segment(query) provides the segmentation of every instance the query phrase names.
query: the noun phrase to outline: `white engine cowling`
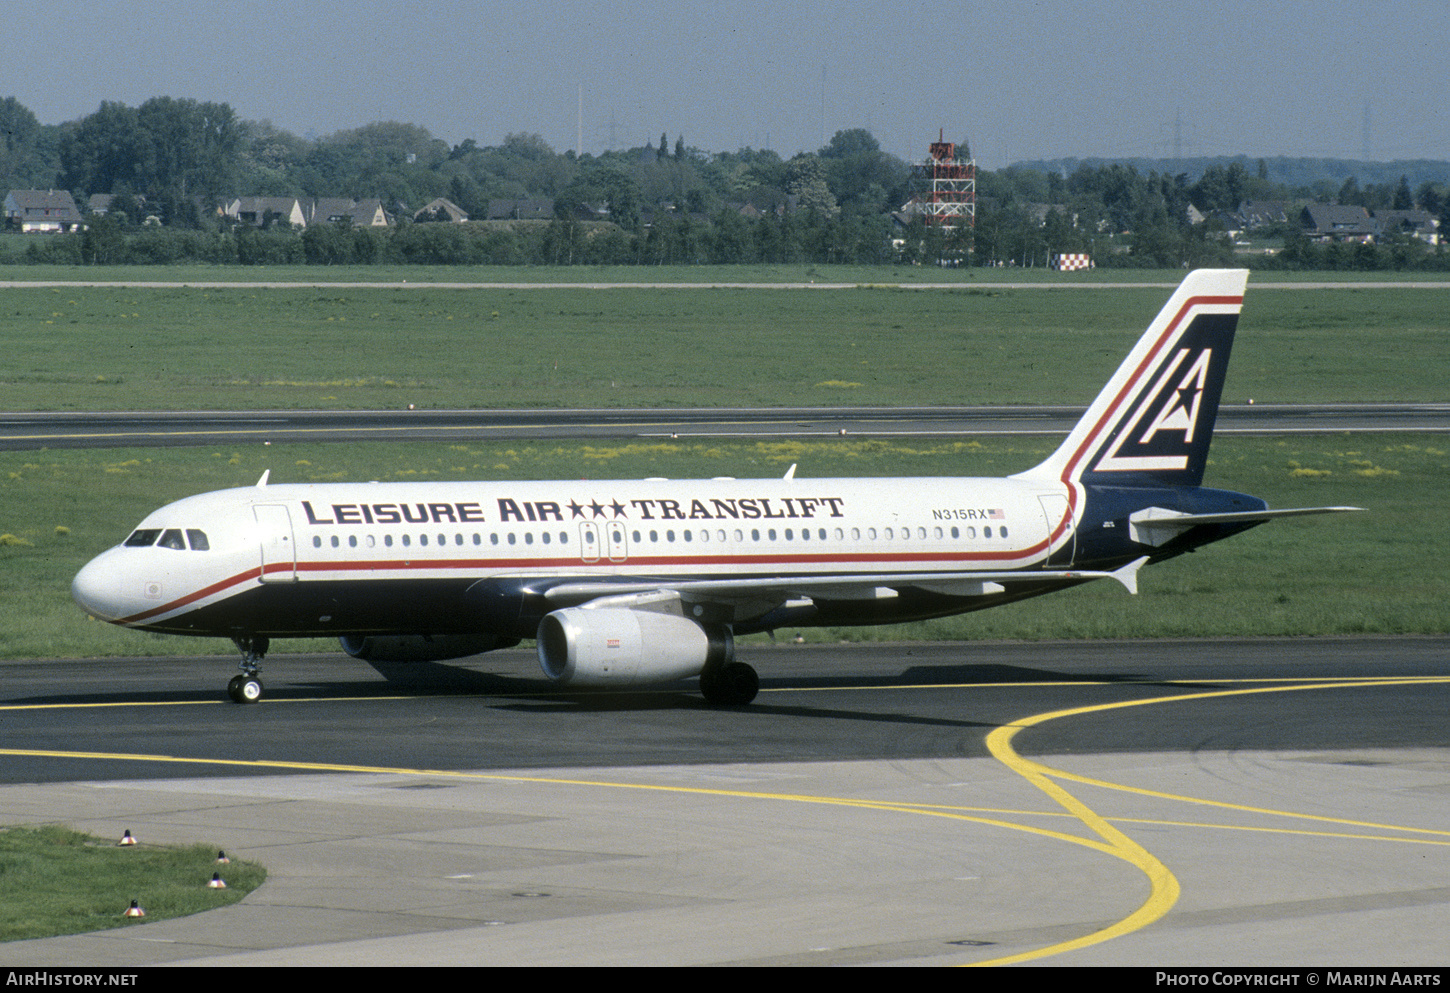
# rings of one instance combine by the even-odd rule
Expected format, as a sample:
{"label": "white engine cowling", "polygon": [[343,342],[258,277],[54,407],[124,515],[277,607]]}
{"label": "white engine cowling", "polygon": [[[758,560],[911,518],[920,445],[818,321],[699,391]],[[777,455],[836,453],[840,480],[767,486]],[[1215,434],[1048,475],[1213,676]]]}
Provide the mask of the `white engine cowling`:
{"label": "white engine cowling", "polygon": [[543,618],[537,632],[538,656],[545,675],[563,685],[624,687],[666,682],[699,675],[706,665],[732,656],[731,632],[723,627],[706,628],[694,621],[675,614],[623,608],[575,607],[552,612]]}

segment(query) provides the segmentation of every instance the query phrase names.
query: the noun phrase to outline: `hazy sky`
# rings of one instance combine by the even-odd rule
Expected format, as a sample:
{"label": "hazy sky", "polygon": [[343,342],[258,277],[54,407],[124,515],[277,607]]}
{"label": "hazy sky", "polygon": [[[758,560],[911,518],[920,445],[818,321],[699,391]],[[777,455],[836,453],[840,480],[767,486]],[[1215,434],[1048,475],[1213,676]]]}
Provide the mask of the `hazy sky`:
{"label": "hazy sky", "polygon": [[159,95],[229,103],[243,119],[264,120],[302,135],[321,135],[383,119],[419,124],[453,145],[469,137],[490,146],[512,132],[538,132],[557,150],[575,147],[582,87],[584,152],[657,142],[662,131],[708,151],[770,146],[784,155],[819,148],[835,130],[865,126],[895,155],[918,160],[942,127],[949,139],[966,140],[985,169],[1028,158],[1248,154],[1385,159],[1450,158],[1450,113],[1445,55],[1450,30],[1447,0],[997,0],[991,3],[650,0],[558,0],[544,4],[405,0],[154,0],[133,4],[79,0],[10,0],[6,20],[11,41],[0,88],[52,124],[88,115],[105,99],[134,106]]}

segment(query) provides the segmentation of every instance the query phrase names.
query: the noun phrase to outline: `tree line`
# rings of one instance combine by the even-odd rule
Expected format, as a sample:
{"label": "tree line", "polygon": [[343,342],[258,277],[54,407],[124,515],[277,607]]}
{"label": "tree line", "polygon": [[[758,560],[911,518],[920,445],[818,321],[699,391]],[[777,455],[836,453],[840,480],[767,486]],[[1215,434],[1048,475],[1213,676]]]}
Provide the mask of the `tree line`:
{"label": "tree line", "polygon": [[[933,263],[946,259],[981,265],[1044,265],[1054,253],[1090,252],[1099,265],[1172,267],[1227,264],[1237,259],[1216,212],[1235,210],[1243,200],[1320,198],[1324,189],[1270,182],[1262,159],[1252,173],[1241,161],[1208,165],[1197,179],[1116,163],[1080,165],[1072,172],[1015,167],[978,173],[976,227],[942,231],[900,212],[922,186],[909,164],[885,152],[866,129],[840,130],[822,148],[785,158],[768,148],[708,153],[666,133],[630,149],[585,156],[556,151],[536,134],[510,134],[497,146],[479,146],[472,138],[452,147],[415,124],[380,122],[318,138],[303,138],[263,122],[240,120],[228,105],[159,96],[134,108],[110,101],[77,121],[45,126],[12,97],[0,101],[0,178],[11,188],[68,188],[82,207],[91,193],[112,194],[112,210],[77,233],[0,249],[0,262],[290,264],[500,264]],[[400,222],[388,230],[314,224],[303,231],[249,228],[218,216],[216,204],[231,195],[377,198]],[[1439,267],[1445,256],[1415,243],[1346,250],[1307,244],[1290,223],[1280,232],[1285,251],[1252,260],[1257,265],[1355,268]],[[1371,207],[1410,204],[1450,221],[1450,198],[1444,183],[1357,183],[1352,176],[1340,184],[1336,200]],[[490,200],[552,200],[552,220],[453,224],[410,224],[412,212],[440,196],[477,218],[487,217]],[[589,207],[607,207],[607,220],[590,220]],[[1211,219],[1192,224],[1189,206]]]}

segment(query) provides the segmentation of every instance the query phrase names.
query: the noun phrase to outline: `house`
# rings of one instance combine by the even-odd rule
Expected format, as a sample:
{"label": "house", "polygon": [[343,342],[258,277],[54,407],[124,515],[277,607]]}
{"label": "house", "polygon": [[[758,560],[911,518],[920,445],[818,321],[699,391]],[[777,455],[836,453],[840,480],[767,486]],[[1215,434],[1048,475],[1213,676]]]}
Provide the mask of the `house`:
{"label": "house", "polygon": [[1301,217],[1304,233],[1312,241],[1319,243],[1334,241],[1361,243],[1373,243],[1377,225],[1365,208],[1358,206],[1311,203],[1304,208]]}
{"label": "house", "polygon": [[25,233],[60,233],[74,231],[82,226],[82,217],[69,191],[13,190],[7,194],[4,203],[5,224],[7,228]]}
{"label": "house", "polygon": [[1288,223],[1288,205],[1283,201],[1242,201],[1236,212],[1236,225],[1246,231]]}
{"label": "house", "polygon": [[106,216],[119,206],[128,207],[129,211],[122,214],[131,222],[139,221],[148,225],[160,226],[162,222],[160,216],[155,212],[148,212],[147,198],[141,194],[123,197],[107,193],[98,193],[90,196],[87,201],[87,213],[98,216]]}
{"label": "house", "polygon": [[1377,235],[1382,238],[1398,233],[1407,234],[1432,246],[1440,244],[1439,221],[1426,210],[1376,210],[1374,214],[1374,220],[1377,226]]}
{"label": "house", "polygon": [[352,225],[360,227],[385,227],[393,224],[393,219],[382,206],[380,199],[376,198],[371,198],[359,201],[355,204],[351,215]]}
{"label": "house", "polygon": [[392,222],[378,198],[359,201],[348,198],[318,198],[307,205],[307,224],[347,224],[357,227],[386,227]]}
{"label": "house", "polygon": [[223,207],[223,214],[241,223],[259,227],[283,223],[299,228],[305,228],[307,220],[301,201],[294,197],[238,197],[231,200]]}
{"label": "house", "polygon": [[320,198],[311,201],[306,212],[308,224],[328,224],[351,223],[355,202],[350,198]]}
{"label": "house", "polygon": [[445,221],[455,223],[463,223],[469,220],[468,214],[452,202],[444,198],[437,198],[413,214],[414,221]]}

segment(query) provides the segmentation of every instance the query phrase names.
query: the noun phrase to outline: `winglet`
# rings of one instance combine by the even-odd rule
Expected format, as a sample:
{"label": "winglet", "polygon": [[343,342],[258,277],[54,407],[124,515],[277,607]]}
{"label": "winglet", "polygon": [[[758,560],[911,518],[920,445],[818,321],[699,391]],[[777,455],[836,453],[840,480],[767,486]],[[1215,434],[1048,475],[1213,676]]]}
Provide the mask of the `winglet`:
{"label": "winglet", "polygon": [[271,470],[269,469],[264,471],[264,472],[256,484],[255,487],[259,489],[264,488],[267,484]]}
{"label": "winglet", "polygon": [[783,478],[785,480],[793,480],[797,465],[796,463],[793,463],[786,472]]}
{"label": "winglet", "polygon": [[1148,556],[1143,556],[1109,573],[1110,577],[1123,585],[1129,593],[1134,595],[1138,594],[1137,571],[1150,560]]}

